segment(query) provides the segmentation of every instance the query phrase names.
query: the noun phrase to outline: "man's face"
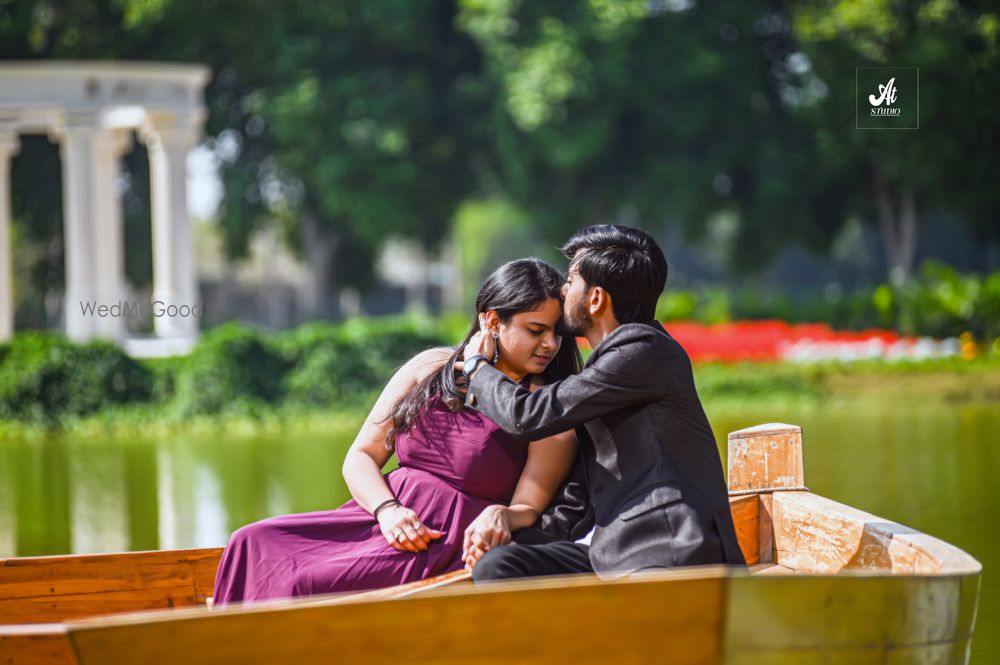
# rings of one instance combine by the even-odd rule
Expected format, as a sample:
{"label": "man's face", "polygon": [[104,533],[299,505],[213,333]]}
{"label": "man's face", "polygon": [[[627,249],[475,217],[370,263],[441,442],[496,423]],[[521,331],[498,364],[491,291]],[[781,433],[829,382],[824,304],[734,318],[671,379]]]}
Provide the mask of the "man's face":
{"label": "man's face", "polygon": [[567,279],[562,288],[563,308],[563,317],[566,333],[578,336],[584,335],[592,327],[593,323],[588,307],[589,288],[579,274],[578,269],[579,260],[586,250],[576,252],[568,270]]}

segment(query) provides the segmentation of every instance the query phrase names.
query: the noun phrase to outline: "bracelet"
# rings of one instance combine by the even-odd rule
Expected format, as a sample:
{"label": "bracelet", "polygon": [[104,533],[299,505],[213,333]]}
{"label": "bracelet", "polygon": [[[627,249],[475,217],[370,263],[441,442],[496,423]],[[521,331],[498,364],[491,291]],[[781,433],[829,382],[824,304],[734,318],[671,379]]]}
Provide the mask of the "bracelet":
{"label": "bracelet", "polygon": [[372,513],[373,517],[377,519],[380,511],[392,505],[401,506],[400,502],[395,498],[391,498],[381,503],[374,509]]}

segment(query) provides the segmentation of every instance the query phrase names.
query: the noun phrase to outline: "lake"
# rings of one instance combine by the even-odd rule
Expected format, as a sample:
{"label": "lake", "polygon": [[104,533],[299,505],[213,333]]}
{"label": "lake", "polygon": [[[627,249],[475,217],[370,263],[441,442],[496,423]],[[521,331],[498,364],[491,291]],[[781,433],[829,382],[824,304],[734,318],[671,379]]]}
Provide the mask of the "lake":
{"label": "lake", "polygon": [[[0,556],[97,552],[224,545],[230,532],[243,524],[271,515],[333,508],[350,498],[339,469],[354,432],[344,429],[284,436],[231,434],[186,436],[141,440],[53,437],[42,439],[10,439],[0,442]],[[724,454],[726,432],[773,420],[803,426],[806,484],[813,492],[923,531],[961,547],[984,563],[984,576],[971,662],[983,665],[1000,661],[1000,582],[993,572],[1000,567],[1000,538],[990,529],[1000,522],[1000,509],[989,493],[1000,474],[1000,408],[976,404],[891,405],[796,409],[777,407],[706,407]]]}

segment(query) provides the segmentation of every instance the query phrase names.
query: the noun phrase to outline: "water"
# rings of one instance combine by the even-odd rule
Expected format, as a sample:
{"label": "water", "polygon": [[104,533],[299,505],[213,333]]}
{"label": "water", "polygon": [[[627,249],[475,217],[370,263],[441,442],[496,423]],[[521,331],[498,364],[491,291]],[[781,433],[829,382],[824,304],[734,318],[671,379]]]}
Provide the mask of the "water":
{"label": "water", "polygon": [[[270,515],[333,508],[350,498],[339,469],[354,432],[345,430],[289,436],[177,436],[161,440],[102,440],[62,438],[0,441],[0,556],[96,552],[224,545],[232,529]],[[1000,566],[999,537],[992,527],[1000,522],[1000,509],[989,493],[1000,471],[1000,410],[980,405],[942,405],[794,410],[779,408],[713,409],[709,403],[707,409],[724,451],[725,432],[773,420],[803,426],[806,484],[816,493],[934,535],[967,551],[985,565],[972,662],[982,665],[1000,661],[1000,585],[994,573]]]}

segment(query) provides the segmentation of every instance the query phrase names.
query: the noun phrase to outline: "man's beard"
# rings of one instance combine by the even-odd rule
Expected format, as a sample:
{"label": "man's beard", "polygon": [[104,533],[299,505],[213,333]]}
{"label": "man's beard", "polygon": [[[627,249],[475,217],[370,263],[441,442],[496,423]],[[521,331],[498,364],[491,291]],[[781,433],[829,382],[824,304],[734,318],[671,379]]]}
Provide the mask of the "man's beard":
{"label": "man's beard", "polygon": [[580,299],[574,303],[566,303],[564,309],[564,314],[562,318],[561,325],[562,330],[564,336],[570,336],[579,337],[585,335],[585,328],[592,327],[592,319],[584,303],[583,298]]}

